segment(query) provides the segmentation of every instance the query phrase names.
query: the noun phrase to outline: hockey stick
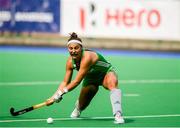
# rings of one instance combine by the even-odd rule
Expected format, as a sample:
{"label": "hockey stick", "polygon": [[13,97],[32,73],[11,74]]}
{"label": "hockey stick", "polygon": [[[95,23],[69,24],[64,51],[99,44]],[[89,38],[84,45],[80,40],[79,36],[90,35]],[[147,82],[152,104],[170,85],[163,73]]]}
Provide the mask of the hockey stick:
{"label": "hockey stick", "polygon": [[39,104],[37,104],[33,106],[26,108],[18,111],[14,111],[16,110],[12,107],[11,109],[10,107],[10,112],[12,116],[16,116],[21,115],[23,114],[31,111],[42,107],[52,105],[54,102],[54,100],[50,100],[52,101],[47,101],[49,102],[46,101]]}

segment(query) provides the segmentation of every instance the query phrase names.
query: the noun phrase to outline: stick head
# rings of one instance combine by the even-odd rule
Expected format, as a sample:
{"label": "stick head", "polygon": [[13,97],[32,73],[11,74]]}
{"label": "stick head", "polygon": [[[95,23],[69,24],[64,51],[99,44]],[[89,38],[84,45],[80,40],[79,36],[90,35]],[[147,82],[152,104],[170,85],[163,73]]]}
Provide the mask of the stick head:
{"label": "stick head", "polygon": [[16,116],[14,112],[16,110],[14,108],[10,108],[10,112],[12,116]]}

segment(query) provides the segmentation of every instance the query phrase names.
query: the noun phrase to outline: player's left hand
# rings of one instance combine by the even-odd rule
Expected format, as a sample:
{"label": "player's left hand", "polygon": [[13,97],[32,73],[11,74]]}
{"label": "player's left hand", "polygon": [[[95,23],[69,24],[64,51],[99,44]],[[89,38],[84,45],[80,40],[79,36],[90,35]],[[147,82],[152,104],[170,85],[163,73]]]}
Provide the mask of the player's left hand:
{"label": "player's left hand", "polygon": [[62,94],[56,93],[53,98],[56,103],[59,103],[62,99]]}
{"label": "player's left hand", "polygon": [[52,98],[56,103],[58,103],[62,100],[62,96],[69,91],[67,89],[65,86],[62,90],[60,89],[58,89],[54,95],[53,94]]}

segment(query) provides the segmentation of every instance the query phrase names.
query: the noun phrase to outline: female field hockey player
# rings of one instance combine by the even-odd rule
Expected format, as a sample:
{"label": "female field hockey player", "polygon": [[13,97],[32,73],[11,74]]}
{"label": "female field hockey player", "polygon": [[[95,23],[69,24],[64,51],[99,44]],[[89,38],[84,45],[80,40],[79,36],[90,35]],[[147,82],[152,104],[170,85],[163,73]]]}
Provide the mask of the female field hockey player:
{"label": "female field hockey player", "polygon": [[[118,87],[118,78],[116,73],[114,69],[110,63],[106,61],[102,55],[94,51],[84,49],[83,46],[81,39],[77,36],[77,34],[73,32],[68,40],[67,44],[68,50],[70,54],[66,63],[66,71],[65,76],[63,81],[59,86],[55,94],[50,98],[57,102],[58,102],[62,99],[62,95],[70,91],[71,91],[80,84],[83,79],[80,95],[77,101],[74,109],[71,115],[72,118],[78,118],[83,110],[87,109],[86,108],[90,103],[92,99],[96,94],[98,91],[99,86],[101,85],[106,89],[110,91],[110,98],[112,106],[113,113],[115,121],[113,122],[119,124],[124,123],[124,120],[122,116],[121,97],[121,91]],[[78,72],[74,80],[71,80],[73,72],[74,69],[78,71]]]}

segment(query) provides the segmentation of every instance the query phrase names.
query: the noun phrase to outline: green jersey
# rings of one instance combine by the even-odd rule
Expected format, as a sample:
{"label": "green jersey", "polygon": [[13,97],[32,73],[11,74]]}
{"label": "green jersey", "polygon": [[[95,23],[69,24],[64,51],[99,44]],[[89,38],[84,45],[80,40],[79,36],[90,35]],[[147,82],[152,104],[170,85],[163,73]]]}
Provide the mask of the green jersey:
{"label": "green jersey", "polygon": [[[100,54],[96,52],[95,51],[96,55],[97,53],[98,59],[95,64],[92,65],[89,70],[84,79],[82,84],[84,85],[82,86],[94,85],[102,85],[103,80],[105,75],[106,75],[106,73],[112,69],[112,65]],[[73,69],[79,70],[80,66],[80,64],[76,63],[75,62],[73,59]],[[90,50],[85,50],[86,51],[92,51]],[[84,53],[84,49],[83,51]]]}

